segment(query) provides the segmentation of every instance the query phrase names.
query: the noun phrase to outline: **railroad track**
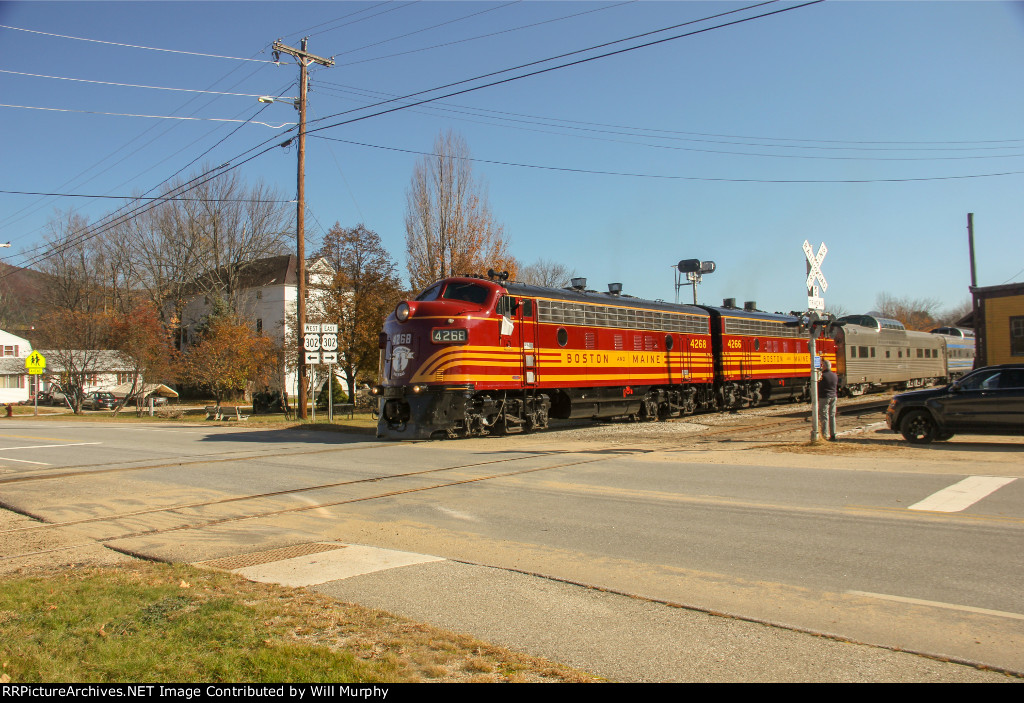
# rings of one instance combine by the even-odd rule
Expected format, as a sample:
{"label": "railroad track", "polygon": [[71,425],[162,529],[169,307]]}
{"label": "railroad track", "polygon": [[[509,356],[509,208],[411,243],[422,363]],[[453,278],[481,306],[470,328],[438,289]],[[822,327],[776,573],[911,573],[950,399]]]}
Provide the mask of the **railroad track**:
{"label": "railroad track", "polygon": [[[257,519],[388,498],[410,493],[427,491],[598,462],[607,457],[587,458],[542,466],[495,472],[422,486],[389,490],[296,506],[259,509],[256,505],[241,514],[222,517],[185,516],[181,511],[197,511],[246,502],[255,502],[325,490],[333,490],[494,466],[506,466],[515,462],[546,456],[564,456],[565,451],[552,450],[526,453],[518,456],[321,484],[276,491],[250,494],[149,508],[108,515],[53,522],[0,503],[0,507],[5,507],[40,521],[37,525],[0,531],[0,536],[44,530],[99,524],[114,525],[122,521],[158,516],[169,516],[186,521],[177,525],[124,531],[89,542],[107,544],[121,540],[185,530],[201,529],[232,522]],[[104,474],[226,462],[242,462],[266,457],[265,453],[244,452],[225,456],[221,454],[196,457],[190,459],[133,466],[93,468],[100,465],[80,465],[69,468],[78,470],[0,479],[0,485],[31,481],[46,481]],[[710,429],[680,439],[699,441],[730,435],[755,433],[775,435],[806,427],[807,411],[803,410],[786,416],[761,417],[756,421]],[[394,444],[372,442],[299,451],[289,455],[313,455],[385,448]],[[856,413],[859,417],[878,412],[887,405],[887,401],[844,405],[842,412],[843,417]],[[668,450],[639,443],[635,451],[645,453]],[[5,558],[31,557],[42,552],[30,552]],[[65,550],[84,545],[69,545]],[[556,430],[544,434],[557,435]]]}

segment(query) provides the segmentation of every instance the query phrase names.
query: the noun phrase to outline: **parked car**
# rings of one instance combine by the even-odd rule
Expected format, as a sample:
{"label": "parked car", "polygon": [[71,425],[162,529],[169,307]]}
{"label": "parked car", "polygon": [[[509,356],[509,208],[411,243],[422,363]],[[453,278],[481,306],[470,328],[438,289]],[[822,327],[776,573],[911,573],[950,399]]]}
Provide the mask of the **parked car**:
{"label": "parked car", "polygon": [[85,398],[82,405],[83,409],[95,410],[112,409],[117,405],[117,401],[114,395],[109,392],[91,392]]}
{"label": "parked car", "polygon": [[936,440],[946,440],[957,434],[1010,435],[1024,436],[1024,364],[1006,364],[981,368],[944,387],[900,393],[893,397],[886,412],[886,421],[891,431],[901,433],[908,442],[927,443]]}
{"label": "parked car", "polygon": [[[68,407],[69,403],[65,394],[60,391],[54,391],[46,395],[46,403],[52,406],[64,407]],[[42,395],[39,403],[43,403]]]}
{"label": "parked car", "polygon": [[[152,393],[142,398],[142,407],[148,407],[149,401],[152,398],[154,406],[160,406],[168,404],[168,399],[163,396],[159,396]],[[133,407],[137,405],[138,397],[136,396],[131,396],[125,400],[125,405]]]}

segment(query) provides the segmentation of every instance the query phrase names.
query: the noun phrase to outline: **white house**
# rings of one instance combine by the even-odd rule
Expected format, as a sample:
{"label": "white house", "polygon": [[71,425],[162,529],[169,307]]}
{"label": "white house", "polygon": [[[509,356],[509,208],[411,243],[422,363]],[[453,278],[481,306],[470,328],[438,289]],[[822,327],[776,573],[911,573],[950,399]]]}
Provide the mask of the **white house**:
{"label": "white house", "polygon": [[74,374],[82,373],[82,393],[87,394],[93,391],[109,391],[115,387],[130,381],[133,374],[133,364],[119,352],[111,350],[38,350],[46,359],[46,369],[43,386],[44,390],[50,390],[62,384],[62,379],[67,379],[68,371],[65,365],[69,365]]}
{"label": "white house", "polygon": [[[297,337],[294,327],[297,313],[297,257],[293,255],[283,255],[255,261],[248,265],[238,279],[237,289],[231,293],[235,309],[250,321],[253,329],[272,338],[276,345],[284,349],[286,344],[295,346]],[[324,259],[313,259],[306,262],[306,301],[307,318],[315,318],[317,312],[323,309],[324,290],[331,282],[335,273],[333,267]],[[211,313],[215,301],[207,294],[197,294],[188,301],[181,314],[181,325],[187,330],[190,341],[194,329]],[[279,384],[293,399],[298,396],[297,370],[293,362],[282,367]],[[207,281],[216,281],[218,277],[215,272],[203,278]],[[214,290],[216,285],[199,284]],[[286,358],[294,358],[296,354],[286,354]]]}
{"label": "white house", "polygon": [[37,377],[30,377],[26,370],[25,361],[32,351],[30,343],[25,339],[4,331],[0,329],[0,404],[15,403],[26,401],[30,398]]}

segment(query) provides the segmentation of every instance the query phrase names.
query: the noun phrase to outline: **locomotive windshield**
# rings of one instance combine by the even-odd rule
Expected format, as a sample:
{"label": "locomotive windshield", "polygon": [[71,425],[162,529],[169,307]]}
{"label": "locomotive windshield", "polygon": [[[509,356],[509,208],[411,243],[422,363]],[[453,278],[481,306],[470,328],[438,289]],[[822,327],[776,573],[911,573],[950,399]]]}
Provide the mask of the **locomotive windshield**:
{"label": "locomotive windshield", "polygon": [[439,283],[430,287],[414,299],[418,301],[431,301],[441,299],[462,301],[481,305],[486,302],[489,292],[487,288],[474,283],[463,282],[459,283],[452,282],[447,284]]}
{"label": "locomotive windshield", "polygon": [[472,283],[453,283],[447,285],[441,297],[446,300],[456,300],[481,305],[485,303],[490,292],[488,288]]}

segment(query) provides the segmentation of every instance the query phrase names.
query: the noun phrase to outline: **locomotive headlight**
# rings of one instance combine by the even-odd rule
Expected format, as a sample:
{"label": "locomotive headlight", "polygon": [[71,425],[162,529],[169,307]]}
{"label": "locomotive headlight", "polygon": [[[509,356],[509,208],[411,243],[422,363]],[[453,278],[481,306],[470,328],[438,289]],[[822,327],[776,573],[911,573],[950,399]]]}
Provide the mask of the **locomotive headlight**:
{"label": "locomotive headlight", "polygon": [[401,322],[407,321],[411,315],[411,308],[407,302],[402,302],[397,307],[395,313],[397,320]]}
{"label": "locomotive headlight", "polygon": [[410,389],[412,393],[417,394],[422,392],[426,390],[426,386],[417,385],[413,385]]}

